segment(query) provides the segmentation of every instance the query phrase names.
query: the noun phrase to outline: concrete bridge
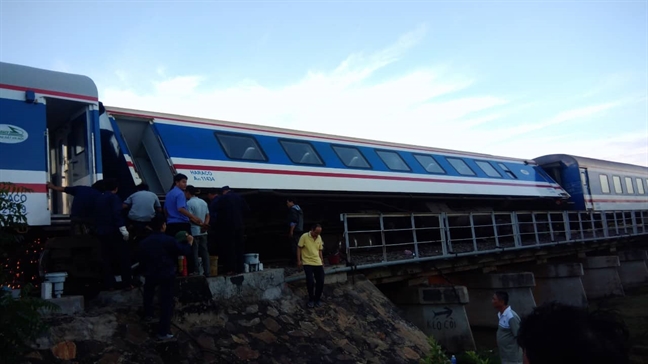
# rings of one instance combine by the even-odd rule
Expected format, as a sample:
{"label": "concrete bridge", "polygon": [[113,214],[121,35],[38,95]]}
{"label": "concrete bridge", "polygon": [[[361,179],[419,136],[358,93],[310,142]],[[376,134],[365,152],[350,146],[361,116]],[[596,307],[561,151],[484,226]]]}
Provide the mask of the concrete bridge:
{"label": "concrete bridge", "polygon": [[[522,316],[528,313],[538,304],[554,301],[585,307],[590,299],[625,295],[625,290],[648,282],[648,211],[615,211],[611,212],[522,212],[500,213],[433,214],[347,214],[340,216],[345,226],[344,244],[346,249],[347,266],[328,269],[329,280],[336,275],[350,275],[359,270],[389,298],[403,310],[403,315],[427,334],[433,336],[451,352],[476,349],[470,327],[497,327],[497,317],[491,305],[493,292],[500,290],[509,293],[511,306]],[[286,279],[290,281],[301,278],[295,276]]]}

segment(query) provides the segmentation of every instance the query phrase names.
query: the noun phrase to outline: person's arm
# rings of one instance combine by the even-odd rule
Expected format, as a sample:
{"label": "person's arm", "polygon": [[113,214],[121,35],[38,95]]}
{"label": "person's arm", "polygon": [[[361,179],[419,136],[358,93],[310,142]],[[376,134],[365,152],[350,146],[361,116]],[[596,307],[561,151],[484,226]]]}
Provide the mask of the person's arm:
{"label": "person's arm", "polygon": [[301,260],[302,254],[302,248],[304,247],[305,243],[305,238],[303,234],[298,243],[297,254],[297,261],[298,267],[302,268],[302,258]]}
{"label": "person's arm", "polygon": [[295,208],[291,208],[290,211],[290,226],[289,237],[293,237],[294,233],[294,230],[299,221],[299,216]]}
{"label": "person's arm", "polygon": [[206,228],[208,228],[210,223],[210,215],[209,208],[208,208],[206,213],[204,217],[203,227]]}
{"label": "person's arm", "polygon": [[509,325],[512,333],[515,339],[516,338],[517,340],[520,324],[520,320],[516,315],[509,320]]}
{"label": "person's arm", "polygon": [[47,182],[47,188],[60,192],[64,192],[65,188],[63,187],[54,185],[52,182]]}
{"label": "person's arm", "polygon": [[191,220],[190,221],[197,225],[201,225],[202,221],[189,212],[186,199],[183,197],[178,199],[178,212],[187,217]]}
{"label": "person's arm", "polygon": [[131,207],[132,205],[132,195],[130,195],[124,202],[122,206],[123,209],[127,209]]}
{"label": "person's arm", "polygon": [[128,241],[129,237],[129,234],[124,221],[121,214],[122,212],[122,203],[119,197],[113,194],[112,201],[112,216],[113,220],[118,227],[120,232],[122,235],[124,240]]}
{"label": "person's arm", "polygon": [[324,266],[323,249],[323,241],[320,242],[318,250],[319,255],[322,265],[323,266]]}
{"label": "person's arm", "polygon": [[156,194],[154,204],[154,208],[156,212],[160,212],[162,211],[161,206],[161,204]]}

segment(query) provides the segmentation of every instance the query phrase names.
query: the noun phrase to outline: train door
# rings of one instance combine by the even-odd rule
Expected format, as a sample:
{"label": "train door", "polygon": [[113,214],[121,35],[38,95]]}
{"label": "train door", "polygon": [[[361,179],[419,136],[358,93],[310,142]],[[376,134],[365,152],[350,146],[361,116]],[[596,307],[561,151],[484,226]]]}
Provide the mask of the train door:
{"label": "train door", "polygon": [[[88,186],[95,182],[92,168],[94,155],[91,142],[92,138],[89,131],[91,106],[78,103],[73,103],[67,113],[48,114],[48,133],[50,137],[50,180],[56,185],[64,187],[83,185]],[[53,215],[69,215],[73,196],[59,192],[51,192],[51,210]]]}
{"label": "train door", "polygon": [[67,176],[69,185],[73,186],[82,185],[92,185],[92,180],[88,155],[89,155],[88,118],[89,116],[86,108],[76,112],[70,120],[70,130],[68,134],[68,163]]}
{"label": "train door", "polygon": [[153,121],[154,120],[114,115],[113,117],[115,128],[119,131],[120,135],[124,142],[126,150],[132,160],[134,168],[141,180],[146,183],[151,191],[157,194],[165,194],[169,189],[173,182],[174,169],[170,163],[170,159]]}
{"label": "train door", "polygon": [[587,170],[586,168],[580,168],[580,174],[582,186],[583,193],[583,197],[586,211],[587,210],[591,210],[593,208],[592,201],[591,189],[590,188]]}

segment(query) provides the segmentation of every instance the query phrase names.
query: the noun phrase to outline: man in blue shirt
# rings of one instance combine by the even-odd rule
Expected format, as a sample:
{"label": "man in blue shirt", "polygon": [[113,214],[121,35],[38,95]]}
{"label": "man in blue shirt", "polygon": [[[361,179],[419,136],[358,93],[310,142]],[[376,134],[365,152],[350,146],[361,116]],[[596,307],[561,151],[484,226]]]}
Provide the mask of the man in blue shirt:
{"label": "man in blue shirt", "polygon": [[[175,236],[179,231],[184,231],[188,234],[191,234],[191,228],[190,221],[197,225],[202,225],[202,220],[191,214],[188,209],[185,191],[187,184],[187,176],[183,174],[178,174],[174,176],[174,186],[167,194],[165,199],[164,208],[167,220],[166,233],[171,236]],[[195,262],[193,259],[193,253],[187,257],[187,267],[189,272],[195,271]]]}
{"label": "man in blue shirt", "polygon": [[177,239],[164,233],[167,226],[162,216],[155,216],[149,225],[154,232],[140,242],[137,256],[142,268],[145,281],[143,295],[144,318],[147,322],[153,319],[153,300],[155,289],[159,286],[159,301],[161,312],[157,338],[164,339],[174,338],[170,331],[170,325],[174,307],[173,292],[176,274],[177,256],[190,256],[192,252],[193,237],[183,232],[177,234],[184,234],[182,239]]}
{"label": "man in blue shirt", "polygon": [[121,276],[123,288],[131,289],[131,267],[129,237],[122,215],[122,202],[117,194],[118,190],[118,182],[113,179],[108,179],[104,181],[105,192],[97,198],[95,209],[95,222],[97,235],[101,243],[102,260],[104,275],[104,284],[106,289],[112,290],[115,284],[114,276],[112,266],[114,261],[119,261],[119,272]]}
{"label": "man in blue shirt", "polygon": [[63,187],[57,186],[50,182],[46,183],[48,188],[59,192],[63,192],[68,194],[74,196],[72,203],[70,215],[71,221],[71,235],[88,235],[94,231],[94,218],[93,216],[96,199],[104,192],[103,179],[94,183],[92,187],[84,186],[73,186]]}

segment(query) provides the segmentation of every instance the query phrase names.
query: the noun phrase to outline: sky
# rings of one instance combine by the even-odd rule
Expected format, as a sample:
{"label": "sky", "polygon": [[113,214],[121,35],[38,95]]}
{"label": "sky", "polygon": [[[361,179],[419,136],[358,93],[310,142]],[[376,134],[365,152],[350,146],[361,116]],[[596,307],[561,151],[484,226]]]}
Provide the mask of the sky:
{"label": "sky", "polygon": [[106,105],[271,126],[386,141],[531,159],[546,154],[564,153],[648,166],[648,6],[646,1],[310,1],[60,1],[0,0],[0,61],[91,76],[99,88],[100,100]]}

